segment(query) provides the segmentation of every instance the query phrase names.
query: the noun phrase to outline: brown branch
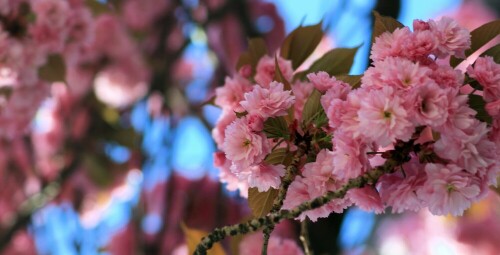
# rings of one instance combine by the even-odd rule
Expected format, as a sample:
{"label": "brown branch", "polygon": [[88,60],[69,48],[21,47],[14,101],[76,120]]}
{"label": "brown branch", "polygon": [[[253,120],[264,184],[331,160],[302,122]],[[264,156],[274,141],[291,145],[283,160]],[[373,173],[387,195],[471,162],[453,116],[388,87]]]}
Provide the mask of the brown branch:
{"label": "brown branch", "polygon": [[6,248],[17,231],[26,226],[31,220],[33,214],[56,198],[59,194],[64,183],[76,170],[80,162],[80,158],[78,156],[68,165],[62,169],[58,177],[53,181],[45,185],[40,192],[30,197],[24,202],[21,204],[15,217],[11,222],[11,224],[2,231],[0,238],[0,252]]}
{"label": "brown branch", "polygon": [[379,177],[380,177],[384,174],[393,172],[395,167],[401,164],[397,160],[390,158],[382,165],[356,178],[350,179],[346,185],[336,191],[329,191],[324,195],[303,203],[291,210],[282,210],[278,212],[272,213],[260,218],[253,219],[247,222],[221,228],[217,228],[211,233],[208,236],[204,237],[198,245],[194,253],[196,255],[205,255],[210,248],[217,242],[221,241],[227,236],[231,236],[253,232],[270,225],[276,224],[285,219],[293,219],[299,216],[301,213],[318,208],[324,205],[334,199],[342,199],[350,189],[359,188],[376,183]]}

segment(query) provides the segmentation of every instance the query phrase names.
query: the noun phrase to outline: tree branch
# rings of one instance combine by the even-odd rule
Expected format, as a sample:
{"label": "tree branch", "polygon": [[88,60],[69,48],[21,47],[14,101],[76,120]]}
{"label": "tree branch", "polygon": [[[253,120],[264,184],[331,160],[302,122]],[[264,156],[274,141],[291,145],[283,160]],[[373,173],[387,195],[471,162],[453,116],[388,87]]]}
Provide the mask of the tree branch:
{"label": "tree branch", "polygon": [[38,210],[43,207],[56,198],[60,191],[63,184],[75,171],[80,162],[80,158],[76,157],[71,163],[62,169],[60,175],[53,181],[44,186],[40,192],[28,198],[20,207],[15,217],[10,225],[6,227],[6,230],[2,231],[3,233],[0,237],[0,252],[6,248],[17,231],[26,226],[30,221],[33,214]]}
{"label": "tree branch", "polygon": [[384,174],[393,172],[395,167],[401,164],[397,159],[388,158],[384,164],[356,178],[350,179],[346,185],[336,191],[329,191],[324,195],[303,203],[291,210],[282,210],[278,212],[271,213],[266,216],[254,219],[247,222],[221,228],[217,228],[211,233],[208,236],[204,237],[198,245],[194,253],[196,255],[205,255],[207,252],[215,243],[220,241],[227,236],[231,236],[253,232],[270,225],[276,224],[285,219],[292,219],[297,217],[302,213],[306,211],[318,208],[324,205],[334,199],[342,199],[350,189],[359,188],[363,187],[367,185],[376,183],[379,177],[380,177]]}
{"label": "tree branch", "polygon": [[[294,156],[291,163],[287,168],[286,173],[281,182],[277,196],[273,202],[273,205],[270,213],[274,213],[279,211],[283,204],[283,202],[286,197],[287,191],[289,187],[295,178],[299,171],[298,165],[300,162],[300,160],[305,153],[299,146],[298,152]],[[271,224],[265,227],[263,231],[263,235],[264,241],[263,239],[262,255],[267,255],[267,249],[270,236],[274,230],[275,224],[271,223]]]}

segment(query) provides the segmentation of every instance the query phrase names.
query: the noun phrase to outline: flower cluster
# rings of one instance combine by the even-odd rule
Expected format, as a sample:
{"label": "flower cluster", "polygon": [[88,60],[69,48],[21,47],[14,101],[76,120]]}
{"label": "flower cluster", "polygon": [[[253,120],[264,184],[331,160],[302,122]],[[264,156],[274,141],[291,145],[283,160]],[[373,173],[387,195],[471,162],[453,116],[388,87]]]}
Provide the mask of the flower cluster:
{"label": "flower cluster", "polygon": [[[256,187],[261,191],[267,191],[270,187],[279,188],[280,179],[285,173],[285,168],[283,164],[274,165],[266,163],[264,160],[274,147],[279,146],[276,142],[267,138],[263,131],[263,125],[266,120],[273,117],[284,116],[288,114],[288,109],[294,105],[296,98],[290,90],[286,90],[283,83],[273,81],[275,73],[274,60],[267,56],[258,61],[256,78],[259,82],[255,85],[238,73],[234,79],[226,78],[226,85],[216,90],[216,104],[222,107],[223,111],[222,116],[213,132],[214,137],[219,147],[226,154],[216,153],[216,165],[222,169],[221,180],[230,183],[229,187],[240,187],[244,193],[247,187]],[[290,61],[279,58],[279,65],[286,73],[288,80],[292,78],[293,72]],[[237,112],[245,116],[237,118]]]}
{"label": "flower cluster", "polygon": [[[105,14],[95,17],[85,1],[79,0],[70,1],[60,0],[16,0],[14,1],[2,1],[0,17],[0,82],[1,86],[0,111],[0,121],[4,123],[0,129],[0,135],[7,137],[15,136],[24,131],[43,100],[50,95],[50,87],[48,83],[56,81],[66,81],[71,93],[78,99],[89,93],[93,80],[97,97],[111,106],[122,107],[130,104],[144,95],[147,90],[148,73],[147,67],[135,45],[116,15]],[[131,11],[127,11],[126,21],[141,21]],[[126,7],[134,2],[129,0]]]}
{"label": "flower cluster", "polygon": [[500,66],[492,57],[482,56],[464,73],[450,65],[446,60],[451,57],[464,58],[471,43],[471,33],[446,16],[438,21],[413,21],[413,31],[406,27],[384,32],[374,40],[370,58],[374,62],[356,83],[348,75],[333,76],[321,70],[309,69],[304,76],[294,71],[291,61],[278,56],[274,59],[264,54],[254,68],[244,65],[233,78],[227,78],[224,86],[217,89],[215,103],[223,109],[222,116],[213,131],[213,135],[221,152],[215,154],[216,164],[221,170],[221,178],[231,190],[240,189],[244,195],[249,186],[262,192],[279,187],[292,163],[290,158],[299,157],[294,166],[300,169],[289,187],[282,209],[291,209],[305,202],[346,185],[350,179],[358,177],[383,164],[404,145],[412,147],[402,157],[397,167],[386,173],[375,183],[356,189],[350,189],[344,198],[333,200],[322,207],[301,213],[300,219],[307,217],[314,221],[319,217],[326,217],[332,212],[340,212],[353,204],[363,209],[380,213],[390,206],[393,212],[416,211],[426,207],[435,215],[460,215],[474,202],[485,196],[490,185],[495,185],[500,165]]}

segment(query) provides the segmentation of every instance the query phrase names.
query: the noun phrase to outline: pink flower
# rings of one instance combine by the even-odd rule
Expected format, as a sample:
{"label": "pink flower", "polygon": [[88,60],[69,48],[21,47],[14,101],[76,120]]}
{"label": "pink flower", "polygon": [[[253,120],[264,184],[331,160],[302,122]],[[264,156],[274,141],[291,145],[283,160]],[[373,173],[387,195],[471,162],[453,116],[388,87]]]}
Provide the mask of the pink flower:
{"label": "pink flower", "polygon": [[431,31],[414,31],[409,38],[405,42],[405,48],[402,55],[412,60],[417,61],[421,61],[425,62],[429,55],[437,48],[438,44],[438,40]]}
{"label": "pink flower", "polygon": [[331,76],[327,73],[323,71],[319,71],[321,72],[307,74],[307,77],[317,90],[323,93],[332,88],[339,87],[343,88],[348,87],[350,88],[350,85],[344,82],[336,80],[336,78]]}
{"label": "pink flower", "polygon": [[[276,70],[275,67],[275,58],[265,55],[259,61],[256,67],[256,71],[255,80],[258,84],[264,87],[268,87],[270,83],[274,80]],[[286,80],[291,81],[293,76],[293,72],[292,65],[290,60],[286,60],[278,56],[278,64],[281,72]]]}
{"label": "pink flower", "polygon": [[39,107],[49,94],[50,86],[43,82],[36,82],[33,84],[18,83],[20,82],[16,77],[13,81],[1,75],[2,71],[0,68],[0,84],[9,80],[9,82],[14,82],[14,84],[4,85],[4,88],[12,87],[12,93],[8,99],[0,97],[0,105],[2,106],[0,110],[0,123],[2,123],[0,130],[0,137],[12,137],[20,135],[26,132]]}
{"label": "pink flower", "polygon": [[463,130],[449,130],[446,132],[441,133],[441,137],[439,139],[434,145],[435,152],[441,157],[450,160],[459,166],[472,174],[475,174],[479,168],[485,168],[496,162],[496,145],[487,138],[488,129],[486,123],[482,122],[476,120],[472,126]]}
{"label": "pink flower", "polygon": [[248,128],[246,117],[237,119],[228,126],[225,131],[225,137],[223,146],[223,150],[226,154],[227,159],[233,161],[232,171],[235,173],[242,171],[246,171],[249,166],[260,163],[271,151],[270,145],[264,134],[255,133]]}
{"label": "pink flower", "polygon": [[406,210],[417,211],[426,205],[417,197],[416,192],[422,188],[427,179],[424,169],[424,166],[420,164],[416,159],[410,162],[405,164],[401,167],[401,171],[391,174],[387,174],[381,177],[378,182],[379,192],[383,202],[392,208],[392,213],[401,213]]}
{"label": "pink flower", "polygon": [[[290,186],[283,204],[283,209],[292,209],[302,203],[323,195],[330,191],[334,191],[341,187],[344,183],[331,179],[327,182],[323,183],[320,185],[311,178],[306,178],[299,176],[297,176]],[[329,217],[327,216],[333,212],[340,213],[347,207],[352,204],[349,199],[345,198],[343,199],[335,199],[326,204],[316,209],[304,212],[297,218],[303,221],[307,217],[314,222],[319,218]]]}
{"label": "pink flower", "polygon": [[138,0],[131,0],[124,2],[122,7],[124,20],[132,29],[139,30],[147,30],[148,26],[152,26],[155,20],[159,18],[167,9],[170,2],[167,1],[157,0],[142,1]]}
{"label": "pink flower", "polygon": [[234,191],[239,190],[241,197],[248,197],[248,188],[249,188],[247,183],[239,180],[238,176],[231,172],[230,168],[231,166],[231,161],[227,160],[224,152],[215,152],[213,156],[214,158],[214,166],[220,170],[219,176],[219,180],[223,183],[227,183],[226,189],[230,191]]}
{"label": "pink flower", "polygon": [[358,138],[360,135],[360,121],[358,113],[361,106],[362,101],[368,96],[368,92],[363,89],[357,89],[349,93],[345,102],[339,99],[333,99],[332,101],[326,110],[326,114],[328,118],[329,126],[333,129],[338,129],[343,131],[341,132],[349,133],[354,138]]}
{"label": "pink flower", "polygon": [[484,98],[486,102],[491,102],[500,99],[500,65],[494,62],[493,58],[489,56],[479,57],[476,61],[473,67],[471,66],[467,67],[467,72],[469,76],[477,80],[483,88]]}
{"label": "pink flower", "polygon": [[480,188],[479,179],[473,175],[467,172],[462,170],[462,168],[452,164],[445,165],[439,164],[428,164],[424,167],[428,177],[423,188],[417,191],[418,197],[427,203],[430,212],[435,215],[442,215],[451,214],[455,216],[461,216],[466,208],[467,209],[480,193]]}
{"label": "pink flower", "polygon": [[228,125],[232,123],[235,119],[236,121],[236,116],[234,112],[227,111],[223,111],[218,120],[213,130],[212,131],[212,136],[214,140],[216,143],[218,149],[222,149],[225,138],[225,131]]}
{"label": "pink flower", "polygon": [[374,187],[370,186],[366,186],[362,188],[353,189],[349,190],[347,194],[348,198],[357,206],[361,209],[367,211],[371,212],[372,211],[378,214],[384,212],[384,206],[378,192]]}
{"label": "pink flower", "polygon": [[117,16],[109,14],[101,14],[95,20],[95,39],[92,45],[92,50],[101,53],[105,53],[109,57],[113,59],[128,59],[132,53],[137,55],[137,49],[127,32],[125,28]]}
{"label": "pink flower", "polygon": [[393,93],[393,89],[390,87],[386,87],[381,90],[371,91],[368,96],[361,103],[361,107],[358,112],[359,116],[359,127],[360,131],[363,135],[381,146],[386,146],[398,139],[403,140],[408,140],[412,135],[414,127],[408,119],[407,112],[403,106],[400,98]]}
{"label": "pink flower", "polygon": [[244,94],[252,89],[251,83],[246,79],[236,74],[234,78],[226,77],[225,80],[225,84],[221,87],[216,88],[215,93],[215,104],[221,107],[226,110],[238,112],[244,112],[243,107],[239,104],[244,98]]}
{"label": "pink flower", "polygon": [[298,81],[292,85],[292,91],[295,98],[294,111],[294,115],[297,120],[302,120],[302,114],[304,106],[308,98],[311,94],[314,88],[313,84],[308,82],[304,82]]}
{"label": "pink flower", "polygon": [[476,121],[475,116],[476,112],[468,106],[468,95],[460,95],[458,89],[447,89],[446,92],[448,104],[447,109],[448,113],[448,117],[445,123],[440,127],[436,128],[437,131],[442,132],[449,132],[450,130],[461,129],[465,129],[471,126]]}
{"label": "pink flower", "polygon": [[436,84],[437,84],[442,88],[458,88],[463,85],[464,79],[464,75],[461,71],[453,69],[451,66],[447,65],[435,65],[431,67],[433,69],[431,73],[430,74],[430,78],[434,80]]}
{"label": "pink flower", "polygon": [[78,98],[80,98],[86,95],[92,87],[92,82],[94,75],[92,71],[84,68],[78,65],[73,65],[75,66],[68,65],[67,68],[66,78],[67,84],[72,94]]}
{"label": "pink flower", "polygon": [[[332,173],[333,163],[332,152],[324,149],[319,152],[315,162],[305,164],[302,174],[305,177],[297,176],[290,186],[283,207],[285,209],[291,209],[307,201],[323,195],[328,191],[334,191],[340,188],[345,182],[339,181],[334,179],[335,177]],[[299,217],[299,219],[304,220],[306,216],[315,221],[320,217],[327,217],[332,211],[339,213],[352,203],[347,199],[335,199],[319,208],[302,213]]]}
{"label": "pink flower", "polygon": [[70,12],[70,8],[67,1],[53,0],[36,0],[38,1],[33,1],[31,6],[36,16],[36,22],[30,26],[29,31],[31,35],[34,39],[38,46],[48,50],[52,52],[61,51],[65,40],[69,32],[67,24]]}
{"label": "pink flower", "polygon": [[146,67],[141,59],[128,59],[128,62],[124,62],[119,64],[109,66],[97,74],[94,83],[94,87],[95,93],[98,99],[111,106],[117,108],[123,108],[130,105],[144,96],[148,89],[148,81],[149,79]]}
{"label": "pink flower", "polygon": [[19,7],[20,4],[26,0],[0,0],[0,13],[5,16],[17,11]]}
{"label": "pink flower", "polygon": [[44,23],[52,25],[52,26],[60,28],[64,26],[67,19],[70,8],[67,1],[55,0],[37,0],[32,2],[31,6],[33,11],[36,15],[36,23]]}
{"label": "pink flower", "polygon": [[435,53],[437,57],[444,58],[450,55],[453,55],[461,58],[465,58],[465,50],[470,48],[471,42],[470,38],[470,34],[468,30],[464,28],[459,26],[457,22],[452,19],[448,17],[444,17],[437,21],[431,20],[428,22],[430,29],[435,35],[439,42],[438,46]]}
{"label": "pink flower", "polygon": [[448,99],[446,91],[434,83],[427,83],[417,87],[415,87],[407,97],[407,103],[412,104],[409,108],[409,115],[412,116],[412,122],[416,125],[428,125],[432,127],[436,127],[440,126],[446,122],[448,115],[447,106],[448,108]]}
{"label": "pink flower", "polygon": [[94,39],[95,29],[94,24],[95,26],[91,11],[87,8],[75,8],[73,7],[68,15],[68,20],[66,26],[68,26],[68,39],[67,44],[79,46],[89,46]]}
{"label": "pink flower", "polygon": [[254,187],[258,188],[259,192],[263,192],[267,191],[270,187],[278,189],[281,182],[281,177],[285,175],[285,168],[283,164],[275,165],[270,165],[262,163],[260,164],[251,166],[246,170],[239,173],[238,174],[239,179],[247,183],[249,187]]}
{"label": "pink flower", "polygon": [[269,83],[269,88],[264,88],[260,86],[256,85],[253,88],[253,90],[244,94],[244,100],[240,102],[241,106],[250,114],[256,114],[260,116],[265,119],[270,117],[287,115],[287,110],[292,106],[295,101],[295,97],[291,95],[291,91],[284,90],[284,86],[282,83],[274,82]]}
{"label": "pink flower", "polygon": [[348,181],[348,179],[357,177],[368,170],[369,170],[370,166],[366,152],[370,151],[367,144],[363,143],[361,139],[354,139],[348,134],[339,131],[334,133],[333,140],[332,140],[334,148],[332,153],[333,157],[333,174],[339,179]]}
{"label": "pink flower", "polygon": [[362,79],[362,88],[371,88],[373,87],[378,89],[386,86],[390,86],[397,90],[407,90],[413,87],[432,82],[429,76],[432,70],[427,67],[403,58],[393,57],[388,57],[381,61],[374,62],[374,66],[369,68],[365,73]]}
{"label": "pink flower", "polygon": [[392,33],[385,32],[376,38],[372,46],[370,58],[374,61],[381,61],[387,57],[404,56],[404,47],[405,43],[411,36],[411,32],[408,27],[404,27],[395,29]]}
{"label": "pink flower", "polygon": [[424,20],[415,19],[413,22],[413,28],[415,32],[426,31],[426,30],[430,30],[430,26],[428,22],[422,21]]}
{"label": "pink flower", "polygon": [[[292,240],[279,237],[275,235],[271,235],[269,240],[267,254],[278,255],[302,255],[304,254],[297,244],[297,243]],[[260,233],[249,234],[244,237],[239,245],[239,255],[253,255],[260,254],[262,249],[263,241],[263,234],[259,232]]]}
{"label": "pink flower", "polygon": [[351,92],[351,87],[350,85],[343,82],[337,81],[326,91],[326,92],[321,98],[321,103],[325,111],[325,113],[328,109],[328,108],[332,101],[336,99],[345,100],[347,99],[347,95]]}
{"label": "pink flower", "polygon": [[487,103],[485,106],[485,110],[487,111],[489,115],[496,119],[499,119],[500,117],[500,99],[495,101]]}
{"label": "pink flower", "polygon": [[263,118],[259,115],[255,114],[248,114],[246,120],[247,120],[247,124],[250,128],[251,130],[255,132],[259,132],[263,130],[263,126],[264,122]]}

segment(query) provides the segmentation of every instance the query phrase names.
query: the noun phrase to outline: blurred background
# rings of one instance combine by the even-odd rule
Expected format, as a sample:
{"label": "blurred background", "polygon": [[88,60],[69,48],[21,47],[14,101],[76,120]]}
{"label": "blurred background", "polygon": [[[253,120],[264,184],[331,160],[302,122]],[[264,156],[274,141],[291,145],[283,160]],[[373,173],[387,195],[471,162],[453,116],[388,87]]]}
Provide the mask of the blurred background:
{"label": "blurred background", "polygon": [[[275,50],[286,34],[300,25],[316,24],[322,20],[326,34],[310,61],[333,47],[355,47],[361,45],[350,73],[361,74],[367,67],[372,21],[371,11],[376,10],[383,15],[395,17],[405,25],[411,26],[413,19],[429,19],[446,15],[457,19],[460,24],[471,30],[486,22],[496,19],[500,13],[500,0],[310,0],[91,0],[86,2],[97,23],[95,27],[96,38],[107,38],[102,34],[111,33],[120,39],[99,41],[111,47],[129,47],[131,52],[121,61],[128,62],[138,58],[142,64],[131,67],[137,74],[124,67],[87,74],[88,68],[68,66],[66,84],[52,84],[49,98],[43,102],[32,123],[30,135],[1,144],[1,151],[9,157],[0,182],[0,254],[52,254],[56,255],[97,254],[188,254],[180,223],[207,232],[215,227],[237,223],[251,215],[245,199],[236,192],[228,192],[218,180],[219,172],[213,165],[212,154],[217,150],[210,133],[220,114],[219,109],[207,103],[214,94],[214,89],[224,83],[224,77],[234,73],[237,59],[246,48],[247,38],[262,36],[270,49]],[[377,215],[352,208],[342,214],[332,215],[309,226],[314,254],[380,254],[389,255],[422,254],[456,255],[463,254],[500,254],[500,200],[493,191],[488,198],[474,206],[461,218],[431,216],[427,212]],[[299,224],[285,221],[278,229],[278,234],[298,241]],[[92,88],[77,100],[69,89],[84,81]],[[123,86],[138,76],[147,77],[141,85]],[[109,63],[108,55],[92,65],[100,70]],[[109,72],[116,76],[112,85],[106,78]]]}

